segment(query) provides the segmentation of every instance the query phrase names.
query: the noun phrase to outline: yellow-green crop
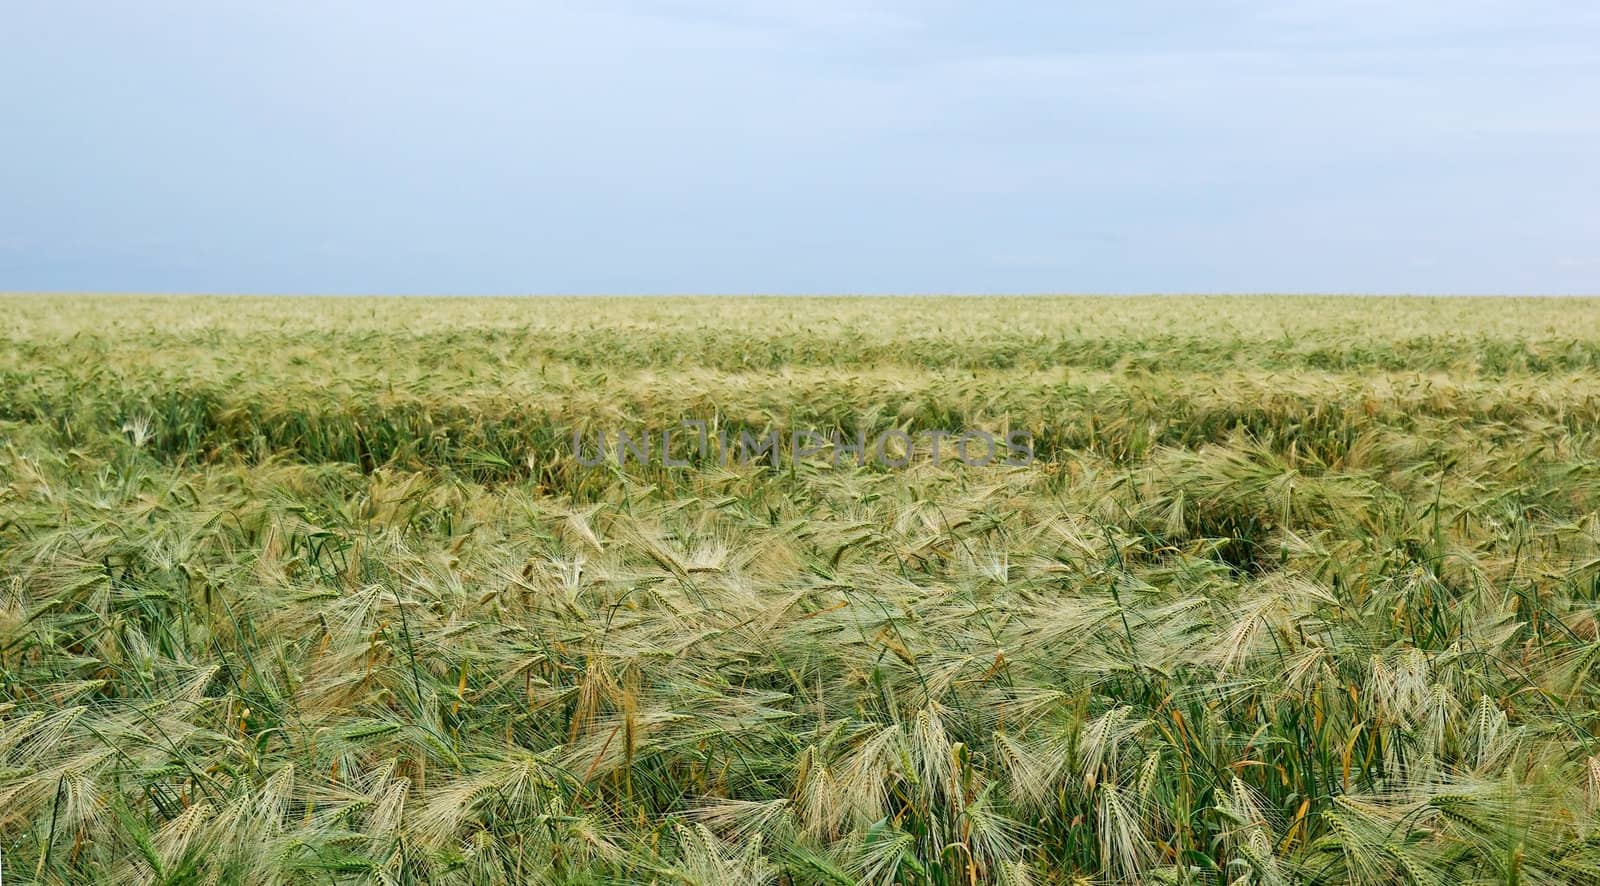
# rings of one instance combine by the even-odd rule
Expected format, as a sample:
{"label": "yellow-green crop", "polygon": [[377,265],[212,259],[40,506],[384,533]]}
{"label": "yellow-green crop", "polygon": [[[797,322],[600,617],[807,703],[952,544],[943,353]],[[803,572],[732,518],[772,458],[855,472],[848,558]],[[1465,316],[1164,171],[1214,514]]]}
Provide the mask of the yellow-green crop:
{"label": "yellow-green crop", "polygon": [[[6,882],[603,884],[1595,883],[1600,869],[1600,300],[1296,298],[328,300],[13,296],[0,305],[0,862]],[[659,463],[586,466],[573,456],[569,430],[663,429],[687,418],[725,429],[1030,430],[1037,460],[1026,466]]]}

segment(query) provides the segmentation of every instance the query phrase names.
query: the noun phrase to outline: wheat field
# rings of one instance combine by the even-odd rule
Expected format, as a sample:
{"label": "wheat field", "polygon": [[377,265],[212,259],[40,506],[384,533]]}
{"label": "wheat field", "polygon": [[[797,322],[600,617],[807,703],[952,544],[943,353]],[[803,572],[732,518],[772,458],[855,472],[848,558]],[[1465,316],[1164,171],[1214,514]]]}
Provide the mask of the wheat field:
{"label": "wheat field", "polygon": [[[1038,298],[309,299],[13,296],[0,301],[0,873],[5,883],[784,884],[1571,884],[1600,882],[1600,300],[1242,297]],[[864,465],[832,458],[585,464],[570,435],[671,428],[688,418],[721,430],[1028,431],[1031,463]]]}

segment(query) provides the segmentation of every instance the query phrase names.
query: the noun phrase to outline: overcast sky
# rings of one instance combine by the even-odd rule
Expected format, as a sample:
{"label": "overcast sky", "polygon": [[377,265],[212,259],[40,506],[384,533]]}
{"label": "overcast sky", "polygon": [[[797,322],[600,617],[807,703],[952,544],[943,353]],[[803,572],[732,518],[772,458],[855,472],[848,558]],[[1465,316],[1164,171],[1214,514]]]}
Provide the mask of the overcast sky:
{"label": "overcast sky", "polygon": [[1600,293],[1600,3],[1415,0],[1064,3],[842,0],[575,0],[568,2],[96,2],[11,0],[0,31],[0,290],[472,293],[586,292],[1083,292],[1308,291]]}

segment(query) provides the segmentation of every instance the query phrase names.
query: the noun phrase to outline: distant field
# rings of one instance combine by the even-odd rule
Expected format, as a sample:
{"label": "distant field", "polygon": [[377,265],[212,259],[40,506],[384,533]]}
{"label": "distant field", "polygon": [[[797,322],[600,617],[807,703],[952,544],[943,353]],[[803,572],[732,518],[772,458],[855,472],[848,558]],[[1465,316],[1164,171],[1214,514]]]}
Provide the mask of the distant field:
{"label": "distant field", "polygon": [[[1289,883],[1600,883],[1600,300],[1267,297],[904,299],[279,299],[7,296],[0,300],[0,866],[9,882],[670,884]],[[681,428],[687,418],[724,434],[1026,432],[1029,464],[865,463],[831,447],[774,465],[706,456],[587,465],[572,441]]]}

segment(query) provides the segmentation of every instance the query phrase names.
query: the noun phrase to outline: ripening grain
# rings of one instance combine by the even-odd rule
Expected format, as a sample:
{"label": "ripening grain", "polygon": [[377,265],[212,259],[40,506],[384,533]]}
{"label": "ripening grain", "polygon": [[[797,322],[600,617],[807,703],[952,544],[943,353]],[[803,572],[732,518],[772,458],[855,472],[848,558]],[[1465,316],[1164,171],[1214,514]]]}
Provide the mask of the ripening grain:
{"label": "ripening grain", "polygon": [[[9,298],[0,309],[0,862],[6,882],[591,884],[1594,883],[1600,868],[1600,301],[1294,298],[473,300]],[[1032,429],[1039,460],[1031,466],[583,466],[571,456],[569,429],[670,427],[689,417],[736,429]]]}

